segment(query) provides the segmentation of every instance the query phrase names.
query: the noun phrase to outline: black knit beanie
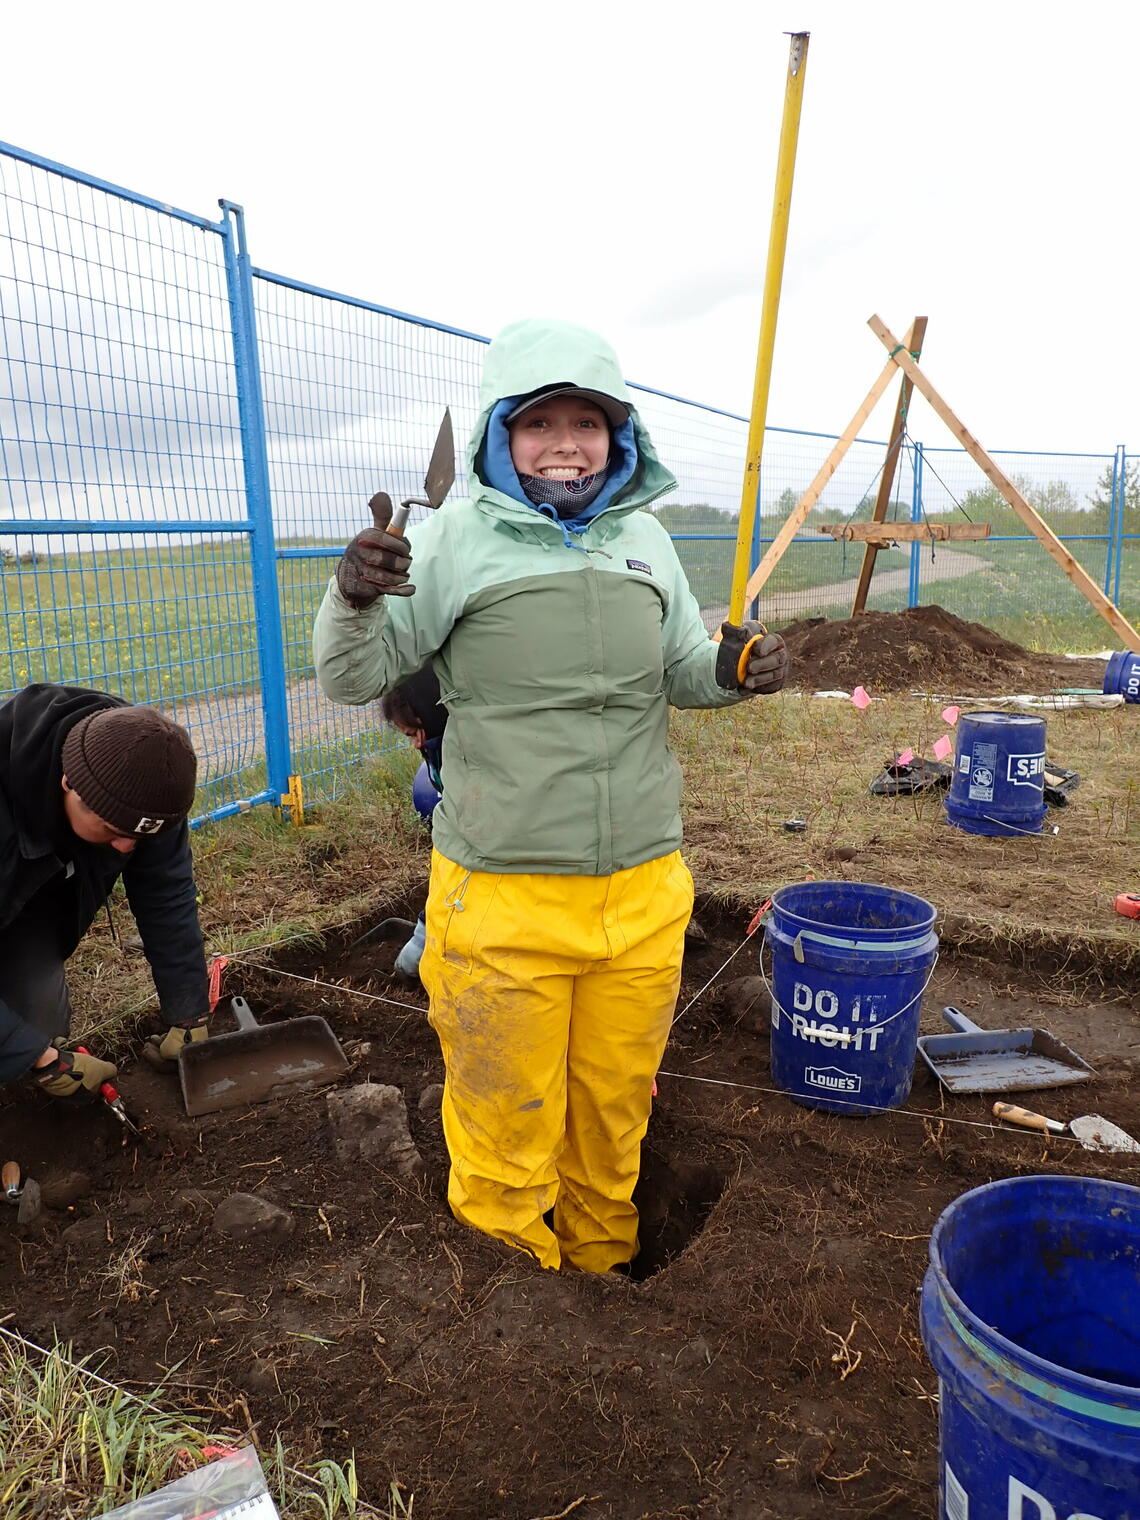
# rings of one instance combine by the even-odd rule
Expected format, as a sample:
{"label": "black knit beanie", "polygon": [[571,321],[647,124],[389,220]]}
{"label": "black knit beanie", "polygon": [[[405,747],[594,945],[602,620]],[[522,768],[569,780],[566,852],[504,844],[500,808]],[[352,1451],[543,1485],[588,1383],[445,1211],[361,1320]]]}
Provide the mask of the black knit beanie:
{"label": "black knit beanie", "polygon": [[123,835],[152,835],[188,814],[195,792],[197,762],[188,732],[156,709],[142,706],[104,708],[81,719],[67,734],[62,751],[62,765],[68,784],[92,812]]}

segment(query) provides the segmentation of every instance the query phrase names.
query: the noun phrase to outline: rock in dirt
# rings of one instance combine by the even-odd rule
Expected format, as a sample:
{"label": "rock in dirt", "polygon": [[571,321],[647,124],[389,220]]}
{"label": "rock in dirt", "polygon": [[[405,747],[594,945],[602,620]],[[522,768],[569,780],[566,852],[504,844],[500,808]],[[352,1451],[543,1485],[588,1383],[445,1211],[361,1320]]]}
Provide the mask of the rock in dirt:
{"label": "rock in dirt", "polygon": [[402,1177],[418,1176],[425,1171],[424,1162],[410,1135],[406,1107],[401,1090],[391,1085],[364,1083],[344,1091],[331,1092],[326,1099],[337,1156],[342,1161],[364,1158],[377,1161],[386,1169]]}
{"label": "rock in dirt", "polygon": [[692,947],[702,946],[707,944],[710,938],[708,932],[699,920],[694,915],[689,921],[686,927],[684,936],[686,944]]}
{"label": "rock in dirt", "polygon": [[769,1029],[771,1016],[771,998],[762,976],[742,976],[726,984],[723,993],[723,1001],[726,1011],[733,1020],[751,1032],[764,1033]]}
{"label": "rock in dirt", "polygon": [[86,1255],[99,1251],[105,1251],[109,1242],[108,1222],[105,1216],[99,1215],[79,1220],[69,1226],[62,1232],[61,1241],[69,1252],[78,1255]]}
{"label": "rock in dirt", "polygon": [[259,1196],[242,1193],[235,1193],[223,1201],[215,1211],[212,1223],[214,1231],[240,1241],[261,1235],[282,1239],[291,1234],[295,1226],[295,1219],[287,1210]]}
{"label": "rock in dirt", "polygon": [[93,1181],[90,1174],[76,1169],[47,1176],[43,1180],[41,1186],[42,1201],[46,1207],[63,1210],[90,1194],[93,1188]]}
{"label": "rock in dirt", "polygon": [[443,1084],[438,1083],[430,1085],[423,1090],[417,1102],[417,1110],[423,1119],[439,1121],[441,1117],[441,1109],[444,1090]]}

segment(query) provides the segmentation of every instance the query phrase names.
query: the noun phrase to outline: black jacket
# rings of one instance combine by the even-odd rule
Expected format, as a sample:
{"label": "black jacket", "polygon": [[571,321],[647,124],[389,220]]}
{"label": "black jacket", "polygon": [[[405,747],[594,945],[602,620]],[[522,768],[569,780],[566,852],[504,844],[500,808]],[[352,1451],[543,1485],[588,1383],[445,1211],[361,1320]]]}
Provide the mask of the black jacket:
{"label": "black jacket", "polygon": [[[153,976],[165,1023],[174,1024],[205,1014],[208,1007],[207,977],[186,822],[138,842],[130,856],[82,841],[69,828],[63,806],[62,747],[69,728],[93,710],[128,704],[103,692],[40,683],[27,688],[0,706],[0,956],[4,940],[20,933],[21,922],[50,915],[57,924],[61,959],[69,958],[121,875]],[[45,1039],[12,1008],[0,1000],[0,1083],[12,1081],[27,1072],[45,1047]]]}

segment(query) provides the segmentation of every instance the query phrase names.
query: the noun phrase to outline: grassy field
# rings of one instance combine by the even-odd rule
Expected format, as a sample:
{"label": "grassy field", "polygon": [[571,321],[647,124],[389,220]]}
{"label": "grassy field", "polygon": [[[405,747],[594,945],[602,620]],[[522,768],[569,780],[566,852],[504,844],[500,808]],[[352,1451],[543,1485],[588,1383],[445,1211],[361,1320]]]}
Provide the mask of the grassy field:
{"label": "grassy field", "polygon": [[[6,559],[0,572],[0,620],[4,636],[0,686],[13,691],[36,680],[98,685],[140,701],[192,700],[215,691],[242,691],[260,682],[253,580],[245,539],[223,541],[42,556],[36,562]],[[983,623],[1032,648],[1094,650],[1119,643],[1036,542],[1004,542],[965,547],[989,566],[976,574],[922,585],[921,601],[937,601],[959,615]],[[321,557],[278,561],[280,621],[287,674],[294,679],[309,675],[312,620],[335,560]],[[862,562],[862,546],[807,538],[793,542],[768,584],[768,594],[802,591],[855,578]],[[727,602],[734,550],[732,541],[689,539],[678,542],[678,552],[702,608]],[[1126,541],[1121,576],[1123,611],[1140,619],[1140,541]],[[1076,541],[1070,546],[1099,584],[1103,581],[1104,546]],[[870,606],[892,612],[907,604],[905,592],[873,592]],[[910,553],[890,549],[879,556],[879,570],[906,569]],[[847,599],[811,610],[812,615],[848,616],[851,603]],[[766,518],[763,528],[767,542],[779,524]]]}

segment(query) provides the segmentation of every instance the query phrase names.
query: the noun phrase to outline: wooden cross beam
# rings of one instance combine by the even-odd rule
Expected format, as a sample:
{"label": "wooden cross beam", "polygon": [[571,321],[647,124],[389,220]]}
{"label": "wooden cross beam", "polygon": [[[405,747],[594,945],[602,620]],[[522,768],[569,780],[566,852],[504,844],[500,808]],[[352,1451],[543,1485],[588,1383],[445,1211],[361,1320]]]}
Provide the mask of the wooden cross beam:
{"label": "wooden cross beam", "polygon": [[901,343],[876,314],[867,323],[887,350],[890,358],[926,399],[1009,504],[1085,598],[1132,652],[1140,653],[1140,635],[1047,525],[1015,485],[986,452],[910,357],[911,333]]}
{"label": "wooden cross beam", "polygon": [[860,541],[876,549],[893,542],[920,542],[975,541],[989,538],[990,524],[895,521],[880,522],[872,520],[819,526],[818,531],[831,536],[838,541]]}

